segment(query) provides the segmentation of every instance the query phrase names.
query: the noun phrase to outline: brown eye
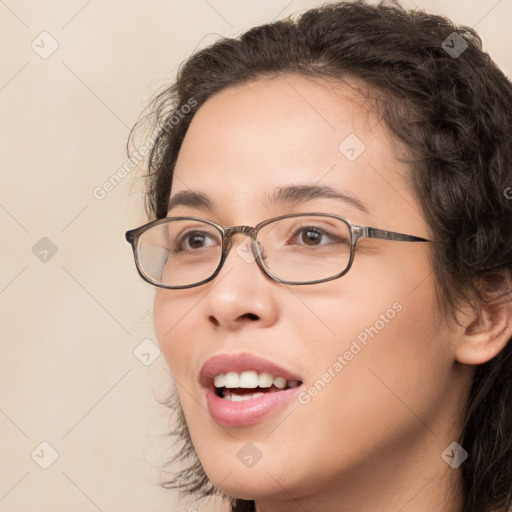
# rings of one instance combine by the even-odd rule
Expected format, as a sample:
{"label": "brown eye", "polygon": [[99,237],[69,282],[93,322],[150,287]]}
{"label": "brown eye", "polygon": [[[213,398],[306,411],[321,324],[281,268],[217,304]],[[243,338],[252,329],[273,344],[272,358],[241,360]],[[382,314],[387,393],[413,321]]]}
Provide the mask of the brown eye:
{"label": "brown eye", "polygon": [[179,252],[192,251],[202,249],[215,244],[214,237],[209,233],[203,231],[195,230],[181,235],[174,243],[174,252]]}
{"label": "brown eye", "polygon": [[295,231],[292,237],[292,241],[298,245],[317,246],[329,244],[344,243],[349,241],[320,228],[313,226],[308,226],[306,227],[302,227]]}
{"label": "brown eye", "polygon": [[302,237],[301,235],[300,239],[307,245],[317,245],[317,242],[322,239],[320,238],[324,235],[321,233],[317,230],[309,229],[308,230],[304,229],[305,230],[301,230]]}

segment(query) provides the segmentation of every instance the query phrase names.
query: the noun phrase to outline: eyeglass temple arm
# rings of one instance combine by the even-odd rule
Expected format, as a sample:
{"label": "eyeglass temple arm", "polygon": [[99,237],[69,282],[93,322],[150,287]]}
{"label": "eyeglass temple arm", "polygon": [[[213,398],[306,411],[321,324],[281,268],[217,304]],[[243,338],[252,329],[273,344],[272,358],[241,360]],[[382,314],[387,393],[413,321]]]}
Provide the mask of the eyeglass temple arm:
{"label": "eyeglass temple arm", "polygon": [[361,236],[371,238],[377,238],[397,241],[412,242],[432,242],[430,240],[420,237],[384,230],[379,229],[365,226],[361,235]]}

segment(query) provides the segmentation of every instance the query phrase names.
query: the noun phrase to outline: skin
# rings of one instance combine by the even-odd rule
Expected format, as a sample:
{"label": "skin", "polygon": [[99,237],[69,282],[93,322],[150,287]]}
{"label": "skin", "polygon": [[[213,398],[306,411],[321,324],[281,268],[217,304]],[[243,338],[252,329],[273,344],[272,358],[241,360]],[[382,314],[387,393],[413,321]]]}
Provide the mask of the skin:
{"label": "skin", "polygon": [[[492,358],[505,344],[504,315],[487,315],[483,323],[469,309],[463,310],[462,325],[447,325],[436,304],[436,286],[429,257],[431,245],[370,239],[360,239],[351,271],[340,279],[308,286],[289,286],[274,281],[264,275],[255,262],[246,263],[235,250],[247,237],[238,233],[221,273],[212,282],[186,290],[157,289],[154,306],[155,331],[176,384],[195,448],[208,477],[227,495],[256,500],[258,511],[380,512],[384,510],[407,512],[461,511],[461,497],[456,491],[457,473],[440,456],[447,446],[458,439],[461,426],[458,419],[472,377],[474,365]],[[383,123],[370,110],[370,103],[345,84],[285,75],[226,89],[208,100],[195,115],[179,153],[171,195],[189,189],[208,195],[215,203],[213,210],[179,206],[168,215],[194,215],[213,220],[225,226],[254,225],[266,219],[292,212],[323,212],[341,215],[355,223],[430,238],[418,201],[403,179],[409,169],[396,158],[396,147]],[[296,400],[254,426],[224,429],[211,419],[197,377],[202,364],[214,354],[247,352],[264,357],[301,375],[306,391],[348,350],[358,334],[374,324],[396,302],[403,307],[324,388],[305,405]],[[323,184],[347,191],[365,204],[369,212],[333,199],[317,198],[301,203],[266,206],[264,197],[278,187],[301,184]],[[351,132],[365,144],[365,151],[352,163],[337,148]],[[263,456],[257,464],[247,469],[236,454],[249,441],[257,446]]]}

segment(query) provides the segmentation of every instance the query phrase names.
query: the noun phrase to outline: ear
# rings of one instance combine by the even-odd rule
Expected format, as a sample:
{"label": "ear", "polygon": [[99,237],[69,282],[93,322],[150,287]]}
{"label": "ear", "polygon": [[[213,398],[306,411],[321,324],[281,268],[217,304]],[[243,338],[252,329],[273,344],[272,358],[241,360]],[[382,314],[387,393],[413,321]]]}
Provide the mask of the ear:
{"label": "ear", "polygon": [[478,310],[472,308],[465,311],[462,328],[456,342],[455,353],[456,359],[461,363],[473,365],[483,364],[495,357],[507,344],[512,337],[512,303],[509,299],[489,303],[483,306]]}

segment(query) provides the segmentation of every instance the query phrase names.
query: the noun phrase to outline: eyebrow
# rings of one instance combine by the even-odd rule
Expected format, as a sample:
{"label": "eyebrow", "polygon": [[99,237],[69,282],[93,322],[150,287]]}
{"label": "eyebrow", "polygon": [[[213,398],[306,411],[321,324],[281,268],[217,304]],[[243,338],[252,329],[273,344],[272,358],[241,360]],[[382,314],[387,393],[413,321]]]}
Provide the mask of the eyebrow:
{"label": "eyebrow", "polygon": [[331,187],[324,185],[294,185],[296,186],[281,187],[276,189],[273,194],[268,198],[271,205],[285,203],[300,202],[320,198],[336,199],[352,205],[364,212],[368,213],[368,210],[364,203],[346,191],[339,191]]}
{"label": "eyebrow", "polygon": [[[335,199],[339,200],[351,205],[368,214],[368,210],[364,203],[346,191],[338,191],[331,187],[324,185],[292,185],[294,186],[281,187],[277,188],[273,193],[267,196],[266,201],[267,205],[298,203],[320,198]],[[215,207],[215,203],[205,195],[200,192],[188,191],[180,191],[170,198],[168,205],[168,211],[179,206],[187,206],[205,210],[213,210]]]}
{"label": "eyebrow", "polygon": [[214,203],[206,196],[200,193],[186,190],[188,191],[181,191],[176,194],[169,200],[167,209],[168,211],[179,206],[188,206],[206,210],[208,209],[211,210],[214,208]]}

